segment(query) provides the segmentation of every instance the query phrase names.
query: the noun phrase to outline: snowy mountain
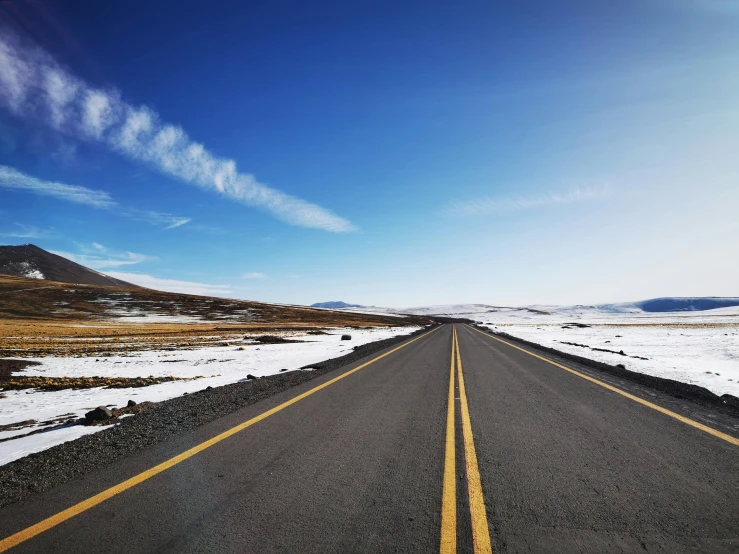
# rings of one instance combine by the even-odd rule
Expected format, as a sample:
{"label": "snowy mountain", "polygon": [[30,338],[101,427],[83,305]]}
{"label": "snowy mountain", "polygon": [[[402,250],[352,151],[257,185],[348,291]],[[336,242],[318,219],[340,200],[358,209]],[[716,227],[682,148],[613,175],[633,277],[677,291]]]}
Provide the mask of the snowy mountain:
{"label": "snowy mountain", "polygon": [[[540,305],[518,306],[500,306],[484,304],[458,304],[403,308],[404,309],[371,307],[372,312],[384,312],[390,314],[400,314],[467,318],[481,320],[495,315],[528,318],[551,315],[553,316],[584,315],[652,314],[665,313],[703,311],[739,306],[739,297],[664,297],[633,302],[592,305]],[[361,308],[355,311],[362,311],[369,308]]]}

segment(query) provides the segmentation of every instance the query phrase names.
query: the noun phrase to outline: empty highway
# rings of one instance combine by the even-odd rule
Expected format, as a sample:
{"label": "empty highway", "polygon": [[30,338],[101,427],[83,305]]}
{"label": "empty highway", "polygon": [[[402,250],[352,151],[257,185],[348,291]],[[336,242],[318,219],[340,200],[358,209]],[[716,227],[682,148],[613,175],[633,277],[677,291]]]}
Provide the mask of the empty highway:
{"label": "empty highway", "polygon": [[658,394],[646,399],[465,325],[446,325],[140,452],[102,470],[0,509],[0,552],[231,552],[235,553],[468,552],[480,553],[739,552],[739,439],[667,408]]}

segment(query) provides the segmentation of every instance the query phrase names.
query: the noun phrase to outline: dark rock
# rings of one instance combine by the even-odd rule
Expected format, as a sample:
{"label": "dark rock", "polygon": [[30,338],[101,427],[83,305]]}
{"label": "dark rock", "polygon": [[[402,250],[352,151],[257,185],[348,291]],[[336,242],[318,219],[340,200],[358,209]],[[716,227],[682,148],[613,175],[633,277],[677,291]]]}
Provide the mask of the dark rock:
{"label": "dark rock", "polygon": [[104,406],[100,406],[85,414],[85,418],[90,421],[94,421],[105,420],[109,419],[113,417],[113,412],[108,408]]}
{"label": "dark rock", "polygon": [[616,367],[618,367],[622,369],[626,369],[625,366],[626,365],[621,364],[617,364]]}
{"label": "dark rock", "polygon": [[137,405],[137,403],[135,401],[131,400],[129,400],[127,404],[127,407],[132,407]]}
{"label": "dark rock", "polygon": [[620,350],[619,353],[620,355],[625,356],[625,354],[623,350]]}
{"label": "dark rock", "polygon": [[257,379],[257,377],[252,374],[247,374],[246,378],[250,380]]}
{"label": "dark rock", "polygon": [[342,335],[341,340],[351,340],[351,335]]}
{"label": "dark rock", "polygon": [[289,370],[287,368],[283,368],[279,370],[281,371],[279,372],[285,372]]}

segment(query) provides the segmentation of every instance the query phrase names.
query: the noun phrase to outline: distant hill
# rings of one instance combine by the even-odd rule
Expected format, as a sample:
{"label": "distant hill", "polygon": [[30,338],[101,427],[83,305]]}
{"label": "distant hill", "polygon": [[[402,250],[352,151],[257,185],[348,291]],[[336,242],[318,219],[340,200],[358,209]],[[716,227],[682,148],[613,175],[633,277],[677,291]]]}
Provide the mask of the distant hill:
{"label": "distant hill", "polygon": [[478,318],[483,318],[492,313],[499,313],[511,315],[518,313],[523,317],[530,317],[538,315],[559,315],[593,313],[631,314],[681,312],[692,311],[704,311],[739,306],[739,297],[663,297],[633,302],[616,303],[595,305],[541,305],[519,306],[502,306],[483,304],[458,304],[425,306],[400,309],[372,307],[373,312],[383,312],[391,314],[409,314],[427,316]]}
{"label": "distant hill", "polygon": [[329,302],[324,302],[312,304],[311,307],[322,308],[334,309],[345,308],[364,308],[365,306],[354,304],[349,304],[342,301],[327,301]]}
{"label": "distant hill", "polygon": [[49,252],[31,244],[17,246],[0,246],[0,274],[70,283],[100,286],[113,286],[131,288],[142,288],[136,285],[111,277],[85,267],[63,257]]}
{"label": "distant hill", "polygon": [[739,297],[663,297],[628,303],[618,304],[607,304],[596,307],[604,311],[619,312],[627,312],[640,311],[652,313],[689,311],[703,311],[736,306],[739,306]]}

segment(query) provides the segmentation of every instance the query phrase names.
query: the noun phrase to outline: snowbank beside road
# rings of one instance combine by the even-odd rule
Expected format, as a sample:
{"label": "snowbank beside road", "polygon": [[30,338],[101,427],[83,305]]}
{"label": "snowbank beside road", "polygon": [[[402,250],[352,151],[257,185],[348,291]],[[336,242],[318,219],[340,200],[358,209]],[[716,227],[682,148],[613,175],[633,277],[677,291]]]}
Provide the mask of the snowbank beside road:
{"label": "snowbank beside road", "polygon": [[717,395],[729,394],[739,397],[739,307],[729,307],[714,310],[666,313],[610,313],[584,308],[536,313],[511,310],[478,314],[474,318],[488,328],[568,353],[613,365],[622,364],[629,370],[704,387]]}
{"label": "snowbank beside road", "polygon": [[[356,346],[414,332],[418,327],[393,327],[378,329],[334,329],[327,335],[294,335],[282,337],[300,342],[281,344],[259,344],[247,339],[240,342],[230,340],[229,345],[191,350],[147,351],[128,356],[114,356],[103,358],[88,357],[84,358],[56,357],[33,358],[42,364],[28,368],[21,375],[52,377],[89,377],[93,376],[122,377],[152,376],[203,377],[195,380],[170,382],[138,388],[64,390],[60,391],[14,390],[2,392],[6,397],[0,400],[0,426],[32,419],[41,423],[71,414],[81,418],[88,411],[100,405],[122,407],[130,399],[137,402],[152,401],[156,402],[204,389],[209,386],[215,387],[243,380],[249,374],[260,377],[278,373],[281,369],[296,370],[306,365],[347,354]],[[0,465],[88,433],[101,430],[106,427],[88,427],[76,425],[0,442]],[[37,425],[23,429],[0,431],[0,440],[43,428]],[[341,334],[351,334],[352,340],[341,341]]]}
{"label": "snowbank beside road", "polygon": [[545,346],[612,365],[622,364],[629,370],[700,386],[718,395],[729,394],[739,397],[739,327],[682,328],[678,326],[648,326],[604,325],[600,324],[585,328],[557,325],[541,325],[537,326],[519,325],[486,326],[495,331],[499,331]]}
{"label": "snowbank beside road", "polygon": [[739,397],[739,306],[728,306],[714,309],[661,312],[643,310],[643,306],[663,302],[690,305],[711,301],[715,304],[730,303],[737,299],[666,298],[641,302],[592,306],[570,306],[538,305],[519,307],[509,307],[480,304],[447,305],[408,309],[406,313],[455,317],[473,320],[491,329],[565,352],[613,365],[622,364],[629,370],[703,387],[718,395],[728,394]]}

